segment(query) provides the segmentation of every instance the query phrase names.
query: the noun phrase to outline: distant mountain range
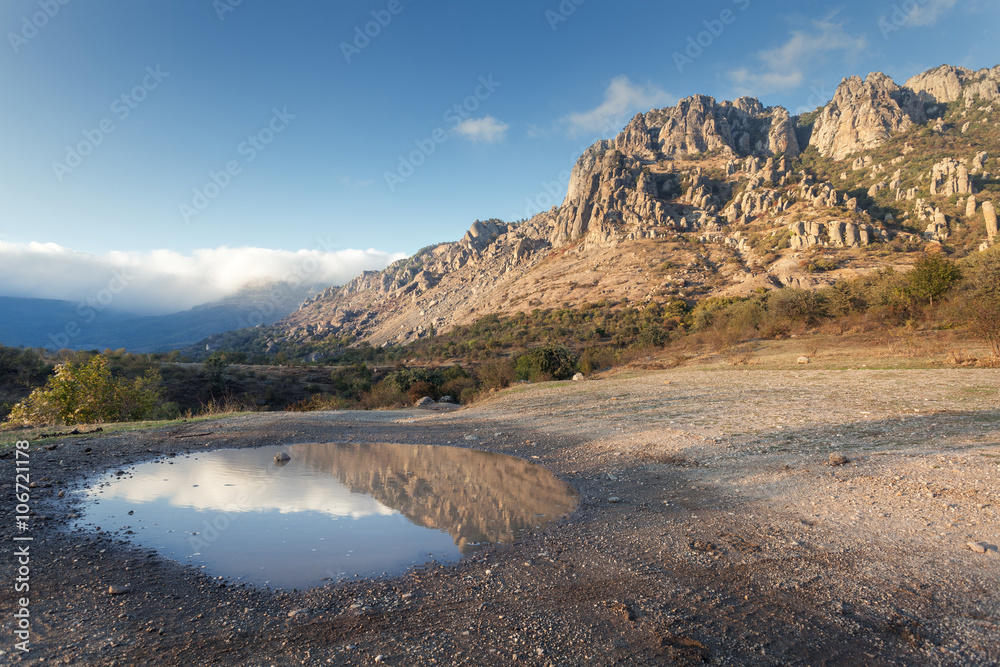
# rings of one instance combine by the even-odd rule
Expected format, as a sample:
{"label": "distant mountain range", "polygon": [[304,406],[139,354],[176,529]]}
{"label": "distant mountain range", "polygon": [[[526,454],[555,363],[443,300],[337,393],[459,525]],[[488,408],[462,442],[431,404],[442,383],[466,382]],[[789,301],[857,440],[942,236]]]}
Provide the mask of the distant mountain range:
{"label": "distant mountain range", "polygon": [[159,352],[187,347],[212,335],[231,330],[273,324],[297,309],[302,300],[316,293],[322,286],[292,286],[288,282],[249,285],[230,297],[177,313],[153,316],[110,310],[99,312],[89,305],[59,300],[10,297],[0,297],[0,344],[8,346],[42,347],[50,349],[68,348],[76,350],[124,348],[132,352]]}

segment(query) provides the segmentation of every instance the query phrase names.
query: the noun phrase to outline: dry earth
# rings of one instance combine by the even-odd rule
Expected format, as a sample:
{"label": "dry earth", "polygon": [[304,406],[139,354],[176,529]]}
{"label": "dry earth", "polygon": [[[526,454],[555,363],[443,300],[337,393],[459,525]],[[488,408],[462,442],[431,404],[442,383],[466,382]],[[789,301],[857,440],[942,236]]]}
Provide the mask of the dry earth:
{"label": "dry earth", "polygon": [[[990,369],[810,371],[747,370],[631,372],[589,381],[514,387],[473,408],[453,412],[267,413],[165,427],[158,430],[42,441],[31,457],[34,503],[31,594],[32,650],[25,656],[13,650],[10,609],[14,606],[12,558],[3,559],[4,660],[14,664],[174,665],[463,664],[609,665],[614,664],[979,665],[1000,664],[1000,445],[999,372]],[[171,452],[279,443],[335,441],[470,445],[538,461],[575,487],[582,497],[578,511],[561,523],[510,546],[490,548],[453,566],[427,565],[400,577],[333,585],[304,592],[261,590],[214,580],[113,538],[67,530],[73,488],[86,477]],[[3,482],[11,489],[13,456],[6,451]],[[0,528],[4,545],[12,545],[12,519]],[[829,465],[830,453],[845,455],[850,463]],[[108,595],[111,586],[130,586],[124,595]]]}

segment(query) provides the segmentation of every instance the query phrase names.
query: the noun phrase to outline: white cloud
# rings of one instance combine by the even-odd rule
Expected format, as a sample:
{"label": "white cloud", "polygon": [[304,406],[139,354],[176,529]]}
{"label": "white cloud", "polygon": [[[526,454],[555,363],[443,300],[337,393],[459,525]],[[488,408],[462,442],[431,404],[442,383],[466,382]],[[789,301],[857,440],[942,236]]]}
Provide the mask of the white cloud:
{"label": "white cloud", "polygon": [[906,23],[912,26],[931,26],[937,23],[937,21],[955,5],[957,0],[924,0],[913,11],[909,13]]}
{"label": "white cloud", "polygon": [[652,83],[647,83],[645,87],[635,84],[627,76],[620,76],[613,79],[605,91],[603,103],[589,111],[572,113],[562,119],[574,133],[594,132],[615,133],[627,122],[632,114],[653,108],[667,106],[676,102],[676,98]]}
{"label": "white cloud", "polygon": [[490,143],[494,143],[503,139],[509,126],[502,122],[491,116],[487,116],[477,119],[467,119],[455,127],[455,131],[466,138],[475,143],[481,142]]}
{"label": "white cloud", "polygon": [[0,241],[0,296],[58,299],[80,302],[110,293],[113,299],[107,307],[136,313],[163,314],[183,310],[231,295],[249,283],[277,281],[326,286],[343,284],[366,270],[379,270],[405,255],[373,250],[310,250],[288,251],[259,248],[238,248],[224,247],[197,250],[187,256],[167,249],[142,252],[113,251],[103,255],[83,253],[51,243],[14,244]]}
{"label": "white cloud", "polygon": [[792,89],[804,84],[809,67],[831,54],[838,53],[844,55],[856,54],[867,48],[868,42],[864,36],[853,36],[844,31],[844,23],[835,23],[828,19],[813,22],[811,31],[795,30],[787,41],[777,48],[757,52],[756,57],[762,65],[758,70],[741,68],[730,71],[729,76],[734,83],[739,94],[758,96],[765,93]]}

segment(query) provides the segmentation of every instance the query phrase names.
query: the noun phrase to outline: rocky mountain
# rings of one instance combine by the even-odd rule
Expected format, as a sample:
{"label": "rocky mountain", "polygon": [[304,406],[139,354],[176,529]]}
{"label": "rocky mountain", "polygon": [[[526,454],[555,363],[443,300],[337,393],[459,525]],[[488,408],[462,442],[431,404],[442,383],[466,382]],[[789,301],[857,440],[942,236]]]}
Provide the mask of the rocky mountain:
{"label": "rocky mountain", "polygon": [[377,344],[402,343],[486,316],[603,301],[638,303],[742,294],[761,288],[812,287],[885,266],[905,267],[930,246],[945,246],[948,252],[969,253],[992,242],[998,231],[994,203],[1000,196],[997,157],[1000,153],[1000,121],[993,106],[1000,98],[1000,67],[976,71],[943,65],[899,85],[882,73],[844,79],[827,105],[798,117],[749,97],[721,103],[708,96],[692,96],[671,107],[636,115],[615,138],[594,143],[574,164],[563,205],[520,222],[476,221],[462,240],[431,246],[381,272],[368,272],[344,286],[321,291],[279,324],[287,334],[273,340],[339,344],[347,337]]}

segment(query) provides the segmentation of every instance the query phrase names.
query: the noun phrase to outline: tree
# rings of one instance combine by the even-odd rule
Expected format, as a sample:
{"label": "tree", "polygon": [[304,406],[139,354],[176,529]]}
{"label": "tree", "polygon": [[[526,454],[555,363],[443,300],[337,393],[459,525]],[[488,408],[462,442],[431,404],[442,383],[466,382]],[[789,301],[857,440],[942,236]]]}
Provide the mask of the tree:
{"label": "tree", "polygon": [[943,258],[939,255],[926,255],[918,260],[911,271],[907,274],[908,286],[916,298],[928,300],[929,305],[933,307],[935,298],[939,298],[949,291],[953,285],[961,279],[962,275],[960,269],[953,263]]}
{"label": "tree", "polygon": [[9,417],[11,423],[22,425],[105,423],[140,420],[151,415],[160,400],[160,379],[158,371],[152,370],[134,380],[113,377],[108,367],[108,359],[103,355],[96,355],[88,361],[56,365],[54,376],[50,377],[44,386],[33,391],[29,397],[14,407]]}
{"label": "tree", "polygon": [[974,256],[967,264],[965,292],[965,296],[962,300],[961,313],[966,321],[971,332],[989,343],[995,355],[1000,356],[1000,247],[994,247]]}

